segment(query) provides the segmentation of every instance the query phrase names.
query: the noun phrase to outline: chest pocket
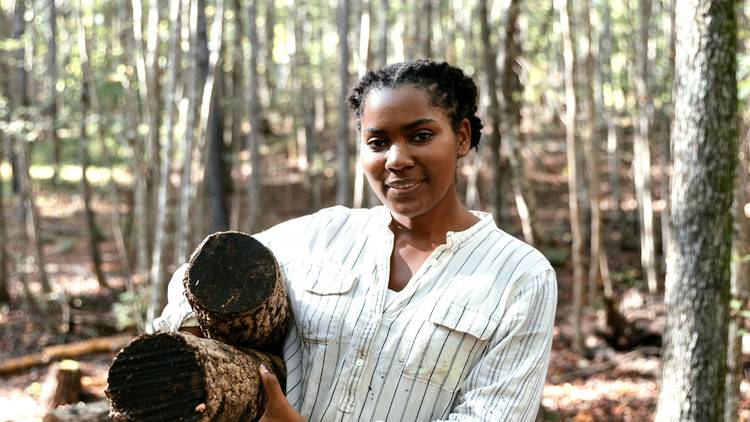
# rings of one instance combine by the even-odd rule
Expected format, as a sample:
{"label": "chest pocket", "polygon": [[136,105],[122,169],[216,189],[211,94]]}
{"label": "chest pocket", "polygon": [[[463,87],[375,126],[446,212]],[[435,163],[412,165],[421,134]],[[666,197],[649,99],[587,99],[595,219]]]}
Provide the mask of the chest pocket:
{"label": "chest pocket", "polygon": [[334,341],[339,331],[339,327],[351,304],[351,295],[359,277],[354,274],[337,271],[312,271],[304,283],[300,300],[300,311],[297,316],[298,328],[303,341],[308,343],[327,344]]}
{"label": "chest pocket", "polygon": [[423,323],[416,336],[413,346],[405,353],[405,363],[402,373],[404,377],[424,382],[451,392],[456,390],[478,360],[487,342],[495,331],[499,323],[499,317],[491,317],[466,306],[444,301],[440,301],[427,320]]}

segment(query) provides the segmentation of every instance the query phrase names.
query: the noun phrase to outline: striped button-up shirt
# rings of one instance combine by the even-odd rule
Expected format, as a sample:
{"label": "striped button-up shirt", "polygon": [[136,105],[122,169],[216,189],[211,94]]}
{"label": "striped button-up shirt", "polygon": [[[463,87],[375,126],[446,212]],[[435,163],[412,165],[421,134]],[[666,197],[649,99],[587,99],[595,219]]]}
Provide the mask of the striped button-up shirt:
{"label": "striped button-up shirt", "polygon": [[[462,232],[447,232],[446,243],[437,247],[404,288],[387,301],[390,260],[394,238],[388,227],[392,217],[386,208],[354,209],[335,207],[283,223],[255,236],[276,254],[286,283],[295,321],[285,341],[284,356],[287,366],[287,400],[309,421],[431,421],[440,420],[515,421],[534,420],[539,405],[549,356],[556,303],[556,279],[550,264],[537,250],[497,228],[490,214],[477,213],[481,220]],[[156,330],[177,329],[192,315],[182,293],[180,273],[170,283],[170,301],[161,318],[154,321]]]}

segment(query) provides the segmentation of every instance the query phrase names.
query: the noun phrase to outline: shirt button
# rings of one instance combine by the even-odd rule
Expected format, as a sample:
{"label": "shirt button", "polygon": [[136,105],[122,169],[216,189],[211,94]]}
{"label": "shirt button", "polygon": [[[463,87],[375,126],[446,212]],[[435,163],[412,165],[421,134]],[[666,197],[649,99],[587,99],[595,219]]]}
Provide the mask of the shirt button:
{"label": "shirt button", "polygon": [[364,366],[364,360],[362,359],[357,359],[355,362],[355,364],[357,367],[361,367]]}

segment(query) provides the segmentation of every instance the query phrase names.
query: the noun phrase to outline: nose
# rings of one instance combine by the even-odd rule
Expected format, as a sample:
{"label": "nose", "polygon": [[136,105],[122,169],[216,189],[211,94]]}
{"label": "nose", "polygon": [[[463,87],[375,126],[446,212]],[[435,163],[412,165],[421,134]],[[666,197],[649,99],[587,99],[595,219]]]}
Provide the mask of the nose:
{"label": "nose", "polygon": [[414,165],[414,161],[407,145],[399,143],[392,143],[388,150],[385,165],[386,169],[393,171],[399,171],[410,167]]}

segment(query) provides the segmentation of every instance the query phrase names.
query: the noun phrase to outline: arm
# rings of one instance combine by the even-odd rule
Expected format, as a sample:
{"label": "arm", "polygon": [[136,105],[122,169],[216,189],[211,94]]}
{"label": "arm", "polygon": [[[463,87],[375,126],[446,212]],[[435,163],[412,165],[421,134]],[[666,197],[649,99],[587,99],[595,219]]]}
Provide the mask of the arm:
{"label": "arm", "polygon": [[448,420],[469,421],[496,421],[501,420],[534,421],[541,397],[549,359],[557,295],[555,274],[551,269],[522,283],[517,289],[504,313],[502,322],[483,357],[470,371],[454,404]]}

